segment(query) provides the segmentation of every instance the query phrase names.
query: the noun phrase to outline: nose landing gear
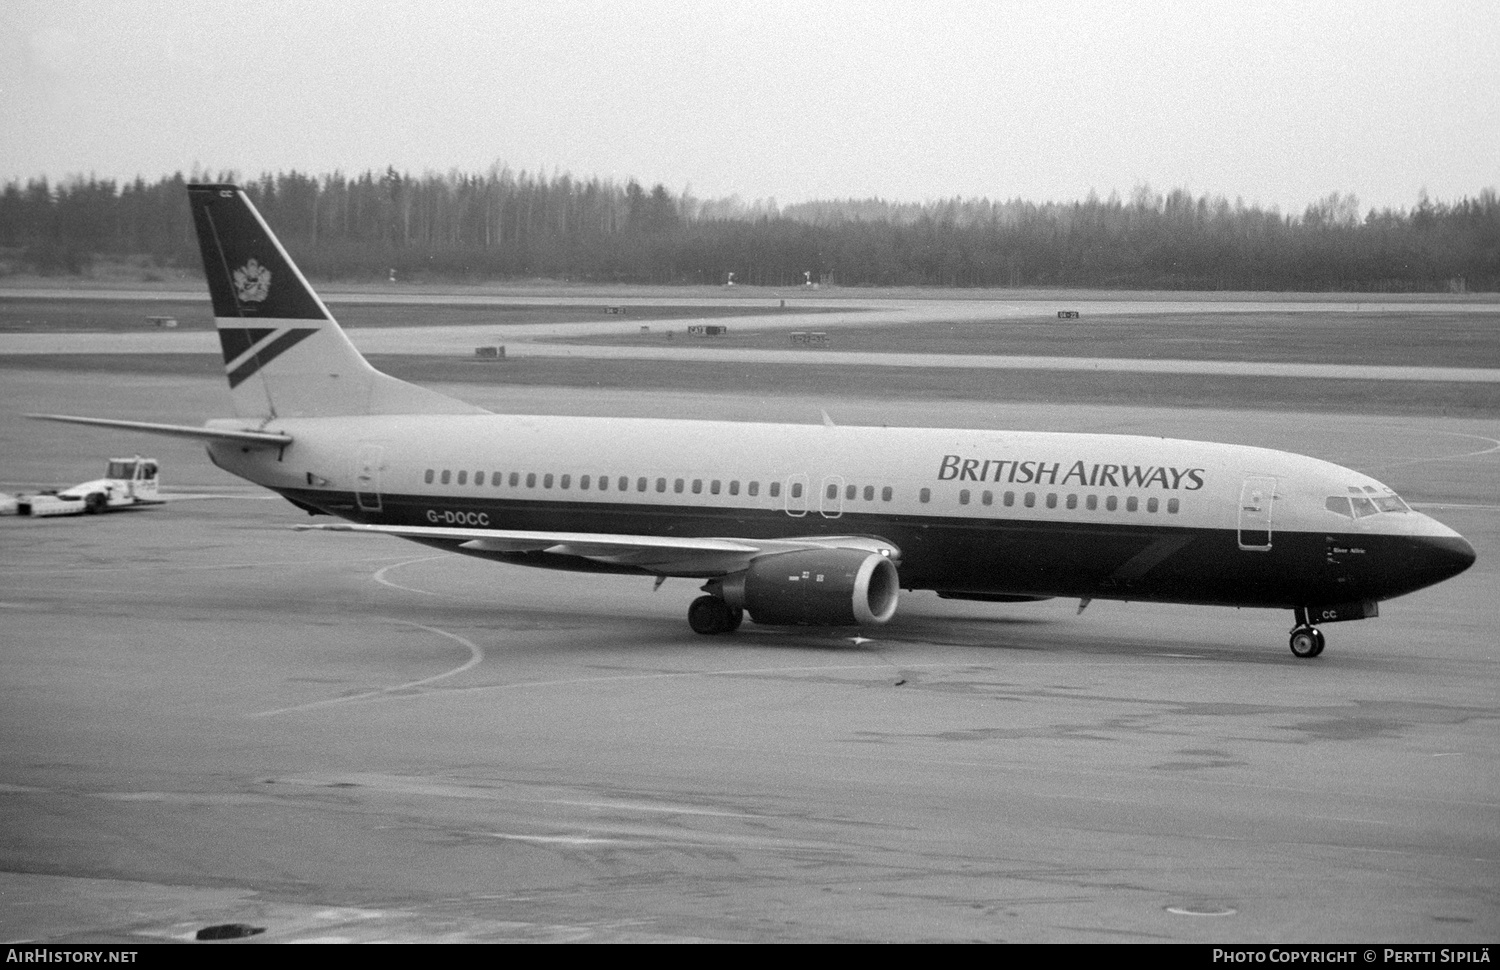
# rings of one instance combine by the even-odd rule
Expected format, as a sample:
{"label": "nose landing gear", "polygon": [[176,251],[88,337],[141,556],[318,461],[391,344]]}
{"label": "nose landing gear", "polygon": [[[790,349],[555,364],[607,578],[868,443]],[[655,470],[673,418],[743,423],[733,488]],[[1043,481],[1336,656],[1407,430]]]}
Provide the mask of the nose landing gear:
{"label": "nose landing gear", "polygon": [[1306,608],[1296,607],[1295,612],[1296,626],[1291,630],[1289,644],[1292,653],[1298,658],[1307,659],[1319,656],[1325,648],[1324,633],[1309,622]]}
{"label": "nose landing gear", "polygon": [[1325,639],[1322,631],[1315,627],[1309,626],[1298,626],[1292,630],[1289,643],[1291,651],[1296,657],[1305,659],[1319,656],[1323,652],[1325,645]]}

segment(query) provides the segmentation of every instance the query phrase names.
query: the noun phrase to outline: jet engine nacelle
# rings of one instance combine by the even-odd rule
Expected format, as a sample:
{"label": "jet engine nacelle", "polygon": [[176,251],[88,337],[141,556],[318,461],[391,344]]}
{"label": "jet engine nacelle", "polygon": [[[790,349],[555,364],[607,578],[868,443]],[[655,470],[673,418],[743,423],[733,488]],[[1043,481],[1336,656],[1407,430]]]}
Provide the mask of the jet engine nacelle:
{"label": "jet engine nacelle", "polygon": [[811,625],[828,626],[885,624],[895,613],[899,594],[899,581],[895,565],[886,557],[863,550],[845,549],[813,549],[767,555],[754,559],[745,572],[722,580],[724,599],[732,607],[745,609],[755,623],[767,625]]}

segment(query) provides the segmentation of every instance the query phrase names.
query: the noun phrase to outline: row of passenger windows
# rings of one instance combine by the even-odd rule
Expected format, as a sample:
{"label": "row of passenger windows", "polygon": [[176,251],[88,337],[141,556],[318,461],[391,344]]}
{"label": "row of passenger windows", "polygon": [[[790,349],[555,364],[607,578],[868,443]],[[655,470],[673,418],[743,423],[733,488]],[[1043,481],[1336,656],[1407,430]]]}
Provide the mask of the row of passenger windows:
{"label": "row of passenger windows", "polygon": [[[632,490],[632,480],[629,476],[583,475],[576,477],[568,474],[473,471],[472,478],[468,469],[460,471],[427,469],[424,476],[425,483],[453,484],[483,486],[488,482],[493,487],[551,488],[588,490],[628,492]],[[682,493],[739,496],[742,492],[740,480],[692,479],[658,477],[654,479],[643,476],[633,479],[633,490],[641,494],[653,490],[658,493],[672,492],[678,494]],[[845,485],[844,498],[852,502],[862,496],[865,501],[876,501],[876,486]],[[761,484],[758,480],[744,483],[743,494],[754,498],[760,494]],[[790,497],[800,499],[804,496],[805,483],[793,480],[788,489]],[[766,491],[771,498],[782,497],[782,482],[774,481],[768,484]],[[894,496],[893,487],[879,488],[879,500],[890,503]],[[839,485],[829,484],[827,494],[828,499],[838,499]]]}
{"label": "row of passenger windows", "polygon": [[[500,487],[553,488],[608,492],[648,492],[667,493],[669,486],[674,495],[683,493],[739,496],[742,483],[738,480],[666,478],[590,475],[573,476],[569,474],[473,471],[427,469],[424,478],[426,484],[448,484]],[[842,490],[844,501],[876,501],[877,487],[826,482],[824,494],[826,500],[838,501]],[[1046,508],[1078,509],[1080,502],[1079,494],[1050,492],[1041,497]],[[805,484],[795,480],[788,483],[788,496],[793,499],[803,499]],[[1038,493],[1029,491],[1018,495],[1024,508],[1035,508],[1038,502]],[[1100,495],[1088,494],[1082,497],[1083,507],[1092,512],[1100,507]],[[1154,513],[1161,511],[1161,500],[1154,496],[1144,499],[1145,512]],[[1135,512],[1141,510],[1141,499],[1128,495],[1124,502],[1124,511]],[[1016,506],[1018,492],[1006,491],[999,496],[1003,507]],[[1103,496],[1105,511],[1118,511],[1120,504],[1118,495]],[[760,481],[750,481],[744,484],[744,495],[758,497],[761,487]],[[995,505],[996,492],[984,490],[979,493],[979,505]],[[782,482],[774,481],[767,485],[767,496],[778,499],[782,494]],[[1179,514],[1180,500],[1172,496],[1164,502],[1167,514]],[[958,492],[959,505],[970,505],[975,497],[969,488]],[[895,495],[890,485],[878,489],[880,502],[891,502]],[[919,491],[919,500],[924,504],[931,503],[932,489],[925,487]]]}
{"label": "row of passenger windows", "polygon": [[[1063,495],[1053,492],[1045,493],[1043,503],[1048,510],[1058,508],[1060,503],[1067,509],[1072,510],[1079,508],[1080,496],[1076,493],[1067,493]],[[1083,495],[1083,507],[1090,511],[1098,510],[1100,503],[1100,496],[1096,494]],[[1022,505],[1026,508],[1037,507],[1038,493],[1028,491],[1020,495]],[[1146,498],[1144,505],[1146,513],[1158,513],[1161,508],[1161,501],[1155,496]],[[1125,511],[1134,512],[1141,510],[1141,502],[1137,496],[1126,496],[1124,504]],[[1104,497],[1104,508],[1108,511],[1116,511],[1120,508],[1119,497],[1111,494]],[[1016,504],[1018,493],[1006,490],[1001,496],[1001,504],[1006,507],[1012,507]],[[984,506],[992,506],[995,501],[995,492],[988,490],[979,493],[979,503]],[[1178,514],[1180,510],[1180,500],[1173,497],[1166,500],[1165,509],[1168,514]],[[959,505],[969,505],[974,497],[969,489],[961,489],[959,493]],[[924,503],[930,502],[930,489],[922,488],[919,498]]]}

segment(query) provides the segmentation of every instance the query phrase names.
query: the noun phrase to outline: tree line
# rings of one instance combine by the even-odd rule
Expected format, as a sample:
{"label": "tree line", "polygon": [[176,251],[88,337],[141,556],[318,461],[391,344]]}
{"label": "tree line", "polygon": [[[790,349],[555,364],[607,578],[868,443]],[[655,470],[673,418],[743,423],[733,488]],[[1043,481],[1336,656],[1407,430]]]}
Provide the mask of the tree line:
{"label": "tree line", "polygon": [[[486,173],[408,174],[395,171],[315,176],[293,171],[241,183],[306,273],[322,279],[386,278],[464,281],[543,278],[583,281],[709,284],[795,285],[812,282],[852,286],[1073,287],[1220,290],[1452,291],[1500,289],[1500,202],[1493,188],[1451,204],[1421,197],[1412,209],[1361,212],[1356,197],[1335,193],[1311,204],[1299,216],[1177,189],[1163,194],[1142,186],[1129,195],[1066,203],[956,199],[915,203],[847,199],[778,206],[774,200],[701,199],[654,185],[494,168]],[[161,266],[196,268],[199,262],[181,173],[152,182],[73,178],[54,184],[43,178],[8,182],[0,193],[0,257],[13,266],[41,273],[85,273],[98,257],[143,257]],[[237,181],[231,173],[193,173],[193,181]]]}

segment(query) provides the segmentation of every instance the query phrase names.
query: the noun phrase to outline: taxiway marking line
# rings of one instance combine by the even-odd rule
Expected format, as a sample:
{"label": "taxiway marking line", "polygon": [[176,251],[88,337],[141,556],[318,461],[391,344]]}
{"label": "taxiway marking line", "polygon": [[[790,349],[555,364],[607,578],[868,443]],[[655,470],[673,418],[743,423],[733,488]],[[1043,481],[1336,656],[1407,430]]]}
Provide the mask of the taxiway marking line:
{"label": "taxiway marking line", "polygon": [[1489,443],[1489,447],[1465,453],[1390,461],[1363,467],[1355,470],[1366,471],[1370,469],[1395,468],[1446,460],[1458,460],[1486,455],[1500,451],[1500,440],[1481,435],[1396,425],[1388,427],[1393,430],[1426,434],[1435,434],[1453,437],[1468,438]]}
{"label": "taxiway marking line", "polygon": [[409,565],[441,559],[449,558],[454,554],[446,553],[438,555],[421,557],[392,564],[378,570],[371,576],[372,580],[390,588],[443,598],[454,599],[460,599],[455,596],[402,585],[385,578],[385,574],[389,571]]}
{"label": "taxiway marking line", "polygon": [[453,640],[471,651],[468,660],[460,666],[444,672],[414,681],[353,695],[338,697],[251,714],[252,718],[266,717],[278,714],[315,709],[383,697],[399,692],[409,691],[465,672],[483,661],[483,651],[470,640],[451,632],[411,621],[395,619],[390,621],[396,623],[417,628]]}
{"label": "taxiway marking line", "polygon": [[[250,569],[266,567],[309,567],[323,569],[345,565],[387,560],[391,556],[381,556],[325,561],[310,560],[270,562],[258,561],[249,562],[196,564],[192,563],[152,563],[152,572],[158,574],[173,571],[185,571],[196,572],[233,569]],[[121,572],[140,572],[140,564],[134,563],[120,566],[83,566],[19,570],[13,575],[38,576],[57,574],[65,575]],[[0,569],[0,575],[6,575],[5,569]]]}
{"label": "taxiway marking line", "polygon": [[1479,510],[1484,511],[1500,511],[1500,505],[1441,503],[1410,503],[1412,508],[1417,509]]}

